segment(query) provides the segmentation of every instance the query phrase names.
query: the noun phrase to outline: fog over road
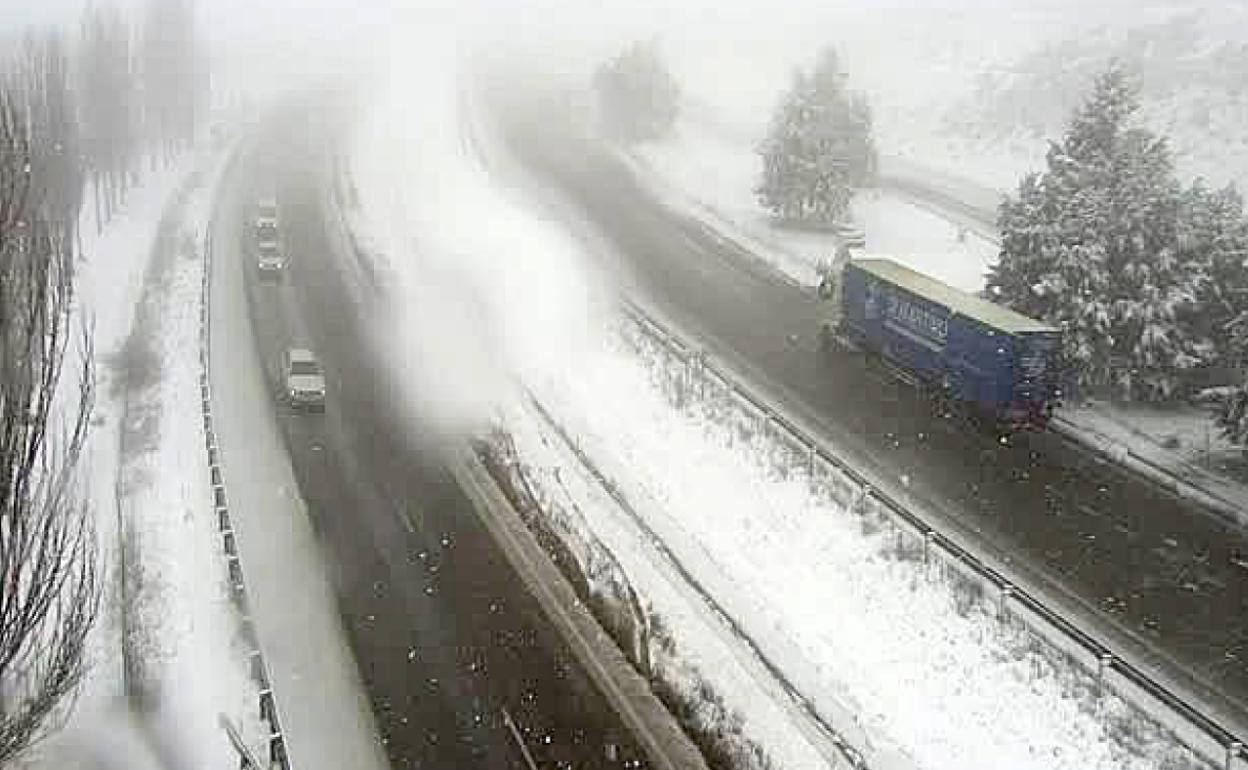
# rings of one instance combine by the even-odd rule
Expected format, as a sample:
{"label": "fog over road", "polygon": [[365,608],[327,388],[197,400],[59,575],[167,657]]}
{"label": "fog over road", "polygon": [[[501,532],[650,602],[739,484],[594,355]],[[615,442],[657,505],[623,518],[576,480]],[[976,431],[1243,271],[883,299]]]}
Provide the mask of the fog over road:
{"label": "fog over road", "polygon": [[[325,211],[328,139],[304,110],[326,111],[326,104],[306,103],[290,108],[243,161],[250,180],[225,208],[233,241],[220,258],[242,259],[256,347],[274,392],[277,362],[284,347],[299,345],[314,348],[326,368],[329,394],[326,414],[295,414],[281,409],[278,418],[308,512],[325,552],[349,637],[392,767],[524,767],[524,759],[504,724],[503,709],[516,721],[535,760],[543,767],[594,765],[602,761],[606,743],[620,744],[620,761],[639,756],[626,733],[480,525],[468,501],[442,463],[441,449],[419,425],[407,422],[400,394],[389,387],[369,341],[374,315],[353,300],[342,282],[345,240]],[[251,266],[248,222],[254,200],[267,189],[276,189],[289,268],[285,283],[261,283]]]}

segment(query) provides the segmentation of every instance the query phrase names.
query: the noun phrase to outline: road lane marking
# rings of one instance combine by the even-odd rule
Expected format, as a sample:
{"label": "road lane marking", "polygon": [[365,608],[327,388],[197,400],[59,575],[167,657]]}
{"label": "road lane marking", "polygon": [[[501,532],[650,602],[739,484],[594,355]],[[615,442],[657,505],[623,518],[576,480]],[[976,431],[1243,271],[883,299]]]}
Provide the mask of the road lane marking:
{"label": "road lane marking", "polygon": [[510,734],[513,738],[521,751],[527,766],[531,770],[537,770],[537,766],[526,745],[514,721],[505,706],[500,707],[504,722]]}

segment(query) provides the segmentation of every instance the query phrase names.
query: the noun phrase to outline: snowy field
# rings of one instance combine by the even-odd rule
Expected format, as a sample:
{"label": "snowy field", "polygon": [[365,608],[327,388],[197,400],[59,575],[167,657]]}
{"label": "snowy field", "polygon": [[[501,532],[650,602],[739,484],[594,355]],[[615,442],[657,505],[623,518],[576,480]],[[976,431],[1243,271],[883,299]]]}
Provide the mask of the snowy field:
{"label": "snowy field", "polygon": [[[1115,57],[1140,74],[1145,125],[1170,137],[1181,176],[1206,175],[1218,186],[1228,181],[1248,182],[1248,147],[1240,131],[1248,105],[1239,82],[1248,12],[1235,4],[1210,0],[1145,3],[1117,0],[1093,4],[1056,0],[982,3],[904,2],[887,6],[855,1],[832,4],[757,4],[746,1],[691,21],[692,9],[673,8],[660,19],[618,24],[612,43],[657,37],[682,88],[685,117],[715,122],[716,130],[752,144],[764,136],[771,113],[796,68],[809,68],[820,46],[837,46],[852,86],[869,97],[880,154],[999,191],[1014,191],[1022,174],[1043,167],[1048,140],[1056,138],[1094,75]],[[583,71],[592,69],[594,57],[584,54]]]}
{"label": "snowy field", "polygon": [[[99,233],[87,222],[78,273],[79,311],[93,322],[97,372],[97,397],[91,432],[83,458],[84,477],[98,530],[106,580],[101,616],[90,641],[91,671],[65,730],[31,754],[29,765],[38,768],[96,767],[96,761],[143,769],[169,766],[208,768],[234,766],[238,761],[218,724],[218,715],[229,714],[255,747],[262,745],[263,732],[255,714],[255,693],[236,634],[238,615],[230,600],[212,512],[200,414],[198,341],[203,236],[222,158],[202,154],[186,156],[133,191],[124,209]],[[132,683],[147,695],[148,714],[132,715],[126,707],[123,644],[130,645]]]}
{"label": "snowy field", "polygon": [[[740,769],[838,767],[839,754],[824,734],[813,728],[798,706],[684,578],[591,475],[545,417],[519,400],[507,410],[503,423],[525,482],[538,497],[543,516],[576,558],[595,595],[610,596],[635,592],[647,613],[647,656],[653,679],[700,706],[699,727],[723,735],[731,746],[757,746],[755,759],[743,761]],[[715,714],[714,703],[720,703],[720,712]]]}
{"label": "snowy field", "polygon": [[[775,227],[752,194],[761,174],[761,163],[751,143],[740,137],[720,132],[709,122],[681,119],[671,138],[639,147],[631,154],[643,182],[650,182],[656,193],[678,210],[686,211],[723,233],[741,240],[751,251],[766,258],[799,284],[812,286],[818,283],[815,267],[822,260],[830,260],[836,248],[831,235]],[[866,252],[888,256],[967,291],[982,290],[986,271],[997,255],[994,244],[886,191],[874,190],[858,194],[853,205],[853,217],[866,233]]]}

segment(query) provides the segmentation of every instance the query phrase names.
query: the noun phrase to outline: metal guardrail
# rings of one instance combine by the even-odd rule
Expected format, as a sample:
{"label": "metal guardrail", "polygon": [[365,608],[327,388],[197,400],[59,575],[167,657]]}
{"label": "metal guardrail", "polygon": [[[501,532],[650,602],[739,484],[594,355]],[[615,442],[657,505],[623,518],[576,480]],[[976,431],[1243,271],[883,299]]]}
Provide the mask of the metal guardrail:
{"label": "metal guardrail", "polygon": [[528,403],[607,495],[644,535],[646,539],[678,575],[705,603],[714,615],[749,652],[792,700],[795,707],[809,718],[848,767],[854,770],[869,770],[869,766],[860,750],[849,742],[818,710],[815,704],[798,690],[780,667],[736,619],[721,604],[665,543],[660,535],[634,507],[632,503],[615,482],[604,474],[581,447],[567,427],[552,414],[531,391],[526,390]]}
{"label": "metal guardrail", "polygon": [[[213,247],[211,220],[202,243],[203,278],[201,292],[200,335],[200,376],[201,404],[206,456],[211,482],[213,507],[225,557],[232,598],[240,615],[241,635],[248,649],[251,676],[258,689],[258,709],[260,718],[268,724],[267,749],[269,768],[291,769],[277,703],[261,650],[250,608],[242,568],[237,549],[237,538],[230,521],[230,514],[219,450],[213,422],[210,379],[211,347],[211,292],[213,269]],[[246,767],[256,759],[240,752],[240,766]],[[237,159],[236,155],[227,162],[226,175]],[[230,740],[236,744],[237,732],[233,732]]]}
{"label": "metal guardrail", "polygon": [[[976,577],[995,590],[998,600],[998,617],[1019,617],[1035,634],[1067,654],[1105,687],[1146,713],[1196,755],[1222,770],[1244,770],[1248,765],[1244,736],[1237,735],[1084,631],[1033,594],[1015,585],[1010,579],[928,523],[923,517],[880,489],[855,468],[739,382],[728,371],[688,344],[641,308],[629,302],[625,310],[640,330],[666,348],[688,366],[695,366],[709,379],[718,380],[724,389],[764,418],[767,426],[773,426],[807,453],[812,480],[821,465],[840,474],[852,489],[848,498],[862,511],[872,506],[917,537],[925,565],[942,556],[951,561],[954,568]],[[1147,707],[1146,698],[1168,711],[1174,720]]]}

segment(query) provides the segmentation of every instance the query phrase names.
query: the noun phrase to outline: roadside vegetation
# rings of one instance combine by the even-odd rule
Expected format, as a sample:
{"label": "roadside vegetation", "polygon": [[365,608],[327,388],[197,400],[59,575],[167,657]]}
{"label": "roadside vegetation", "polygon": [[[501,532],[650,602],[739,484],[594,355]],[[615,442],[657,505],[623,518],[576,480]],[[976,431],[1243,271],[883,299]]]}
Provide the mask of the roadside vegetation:
{"label": "roadside vegetation", "polygon": [[584,517],[569,497],[562,497],[546,486],[560,483],[557,469],[553,476],[523,462],[511,437],[500,429],[476,448],[493,477],[561,573],[637,672],[647,679],[653,693],[676,720],[713,770],[772,770],[775,766],[763,746],[746,734],[743,716],[726,705],[722,696],[695,665],[680,655],[675,638],[663,618],[634,589],[614,554],[580,522]]}
{"label": "roadside vegetation", "polygon": [[124,203],[128,190],[138,183],[142,153],[158,146],[164,159],[191,142],[207,91],[194,42],[193,11],[190,2],[151,0],[141,34],[115,7],[95,6],[86,11],[76,37],[55,29],[28,32],[0,68],[0,766],[14,760],[60,725],[86,670],[87,639],[98,613],[107,568],[100,562],[92,507],[79,490],[78,465],[91,427],[95,366],[90,325],[76,305],[75,266],[80,258],[79,229],[84,202],[91,198],[95,227],[102,228]]}
{"label": "roadside vegetation", "polygon": [[1184,188],[1177,175],[1167,138],[1140,126],[1138,92],[1122,68],[1113,64],[1096,79],[1084,103],[1075,110],[1061,140],[1050,144],[1044,171],[1027,175],[1000,208],[1001,253],[987,280],[988,297],[1062,328],[1070,377],[1084,391],[1127,401],[1169,403],[1194,398],[1215,403],[1218,422],[1230,439],[1241,444],[1248,433],[1248,392],[1240,383],[1248,356],[1248,226],[1240,193],[1233,185],[1213,190],[1200,178]]}
{"label": "roadside vegetation", "polygon": [[782,98],[773,115],[768,135],[757,148],[762,160],[762,179],[755,191],[759,202],[771,215],[785,224],[815,226],[836,224],[845,221],[855,190],[873,181],[877,163],[870,108],[865,96],[850,90],[848,77],[834,48],[826,48],[820,53],[812,72],[796,72],[789,90]]}

